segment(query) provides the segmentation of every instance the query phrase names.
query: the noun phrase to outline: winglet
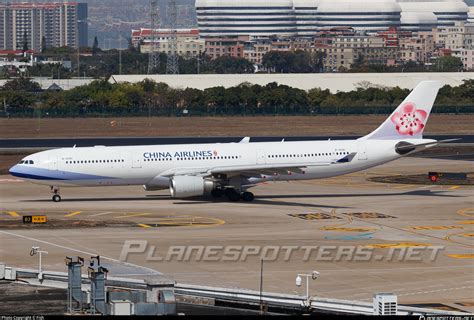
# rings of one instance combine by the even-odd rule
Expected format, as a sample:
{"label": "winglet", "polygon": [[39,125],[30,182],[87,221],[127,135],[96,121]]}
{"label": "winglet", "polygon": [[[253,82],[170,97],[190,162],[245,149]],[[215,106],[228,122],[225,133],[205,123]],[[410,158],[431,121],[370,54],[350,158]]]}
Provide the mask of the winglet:
{"label": "winglet", "polygon": [[245,137],[238,143],[249,143],[250,141],[250,137]]}

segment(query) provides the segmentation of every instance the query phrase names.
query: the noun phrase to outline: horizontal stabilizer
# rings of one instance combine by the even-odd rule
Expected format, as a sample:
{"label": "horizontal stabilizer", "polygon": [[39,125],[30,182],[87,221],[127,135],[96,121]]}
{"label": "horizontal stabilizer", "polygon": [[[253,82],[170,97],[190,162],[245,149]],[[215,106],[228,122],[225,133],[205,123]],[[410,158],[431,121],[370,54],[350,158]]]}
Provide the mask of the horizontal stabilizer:
{"label": "horizontal stabilizer", "polygon": [[423,148],[440,144],[443,144],[455,141],[458,141],[462,139],[458,138],[456,139],[448,139],[437,141],[431,141],[426,143],[416,144],[411,143],[403,141],[399,142],[395,147],[397,153],[403,155],[413,151],[419,151]]}

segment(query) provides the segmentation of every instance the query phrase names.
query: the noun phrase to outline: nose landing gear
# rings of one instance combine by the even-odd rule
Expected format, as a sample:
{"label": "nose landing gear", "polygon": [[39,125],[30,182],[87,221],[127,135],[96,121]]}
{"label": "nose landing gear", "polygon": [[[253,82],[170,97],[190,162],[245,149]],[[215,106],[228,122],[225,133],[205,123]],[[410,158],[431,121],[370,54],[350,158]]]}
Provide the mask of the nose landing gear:
{"label": "nose landing gear", "polygon": [[59,194],[59,187],[53,186],[51,186],[51,192],[55,194],[52,197],[53,202],[60,202],[61,200],[61,196]]}

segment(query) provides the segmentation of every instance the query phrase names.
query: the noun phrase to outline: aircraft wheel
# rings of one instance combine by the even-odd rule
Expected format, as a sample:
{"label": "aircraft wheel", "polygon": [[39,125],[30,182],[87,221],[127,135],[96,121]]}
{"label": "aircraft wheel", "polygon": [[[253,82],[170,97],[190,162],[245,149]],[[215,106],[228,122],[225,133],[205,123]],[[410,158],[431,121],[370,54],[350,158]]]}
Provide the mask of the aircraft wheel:
{"label": "aircraft wheel", "polygon": [[250,202],[254,200],[254,194],[250,192],[243,192],[241,196],[243,201]]}
{"label": "aircraft wheel", "polygon": [[53,202],[60,202],[61,200],[61,199],[60,195],[56,194],[52,197]]}
{"label": "aircraft wheel", "polygon": [[225,193],[227,197],[230,201],[235,202],[240,200],[240,194],[234,189],[227,189],[226,188]]}
{"label": "aircraft wheel", "polygon": [[219,198],[223,196],[224,192],[222,189],[213,189],[211,192],[212,197],[217,198]]}

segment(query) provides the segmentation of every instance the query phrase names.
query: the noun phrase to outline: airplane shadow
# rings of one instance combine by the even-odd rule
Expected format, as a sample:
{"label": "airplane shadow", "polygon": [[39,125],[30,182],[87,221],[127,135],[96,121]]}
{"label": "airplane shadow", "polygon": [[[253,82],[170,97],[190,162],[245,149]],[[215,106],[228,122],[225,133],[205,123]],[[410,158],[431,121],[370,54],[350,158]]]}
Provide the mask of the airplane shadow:
{"label": "airplane shadow", "polygon": [[[236,203],[249,204],[253,204],[253,205],[257,204],[279,206],[292,206],[303,207],[324,208],[345,208],[347,209],[352,207],[342,206],[326,205],[306,203],[285,201],[278,201],[264,200],[256,196],[253,202],[248,202],[240,201]],[[221,203],[225,204],[230,203],[226,198],[219,199],[193,198],[188,199],[190,200],[177,202],[173,204],[180,205],[200,204]]]}
{"label": "airplane shadow", "polygon": [[[392,193],[370,193],[358,194],[354,193],[340,194],[300,194],[278,195],[260,195],[255,196],[255,200],[248,204],[254,204],[288,206],[328,208],[351,208],[347,206],[336,206],[332,205],[328,206],[319,204],[306,203],[287,201],[278,201],[272,199],[312,199],[325,198],[378,197],[411,196],[446,197],[464,197],[459,195],[447,194],[446,191],[417,190],[413,191]],[[63,198],[61,202],[77,202],[130,201],[158,201],[171,199],[169,195],[148,195],[144,196],[131,197],[89,198]],[[175,200],[174,204],[180,205],[199,204],[222,203],[230,203],[225,197],[216,199],[205,197],[194,197],[184,200]],[[36,200],[24,200],[21,202],[51,202],[51,199],[38,199]],[[247,203],[242,201],[238,203]]]}
{"label": "airplane shadow", "polygon": [[[270,200],[273,199],[294,199],[338,198],[362,197],[401,196],[407,195],[412,196],[425,196],[448,197],[463,197],[461,196],[447,194],[443,191],[438,191],[432,192],[429,190],[416,190],[416,191],[389,193],[379,193],[357,194],[352,193],[346,194],[316,194],[272,195],[255,196],[255,200],[251,204],[275,205],[290,206],[296,206],[324,208],[352,208],[347,206],[329,206],[318,204],[302,203],[298,202],[278,201]],[[205,204],[219,202],[228,202],[225,198],[209,200],[208,198],[193,198],[174,203],[178,205],[193,204]]]}
{"label": "airplane shadow", "polygon": [[425,196],[448,197],[464,197],[459,195],[446,194],[446,191],[441,191],[419,190],[414,190],[414,191],[391,193],[374,193],[356,194],[352,193],[338,194],[321,194],[289,195],[275,195],[257,196],[255,197],[260,199],[273,198],[333,198],[356,197],[370,197],[385,196],[389,197],[394,196],[402,196],[406,195],[411,196]]}

